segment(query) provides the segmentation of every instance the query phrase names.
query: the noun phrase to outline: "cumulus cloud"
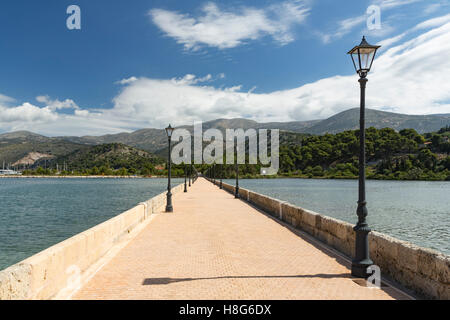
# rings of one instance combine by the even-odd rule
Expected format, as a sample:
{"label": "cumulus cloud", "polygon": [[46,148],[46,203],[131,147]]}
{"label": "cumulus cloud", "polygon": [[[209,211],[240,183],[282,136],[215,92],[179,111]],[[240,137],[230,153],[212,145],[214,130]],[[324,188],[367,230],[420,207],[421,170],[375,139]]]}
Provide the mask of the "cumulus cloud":
{"label": "cumulus cloud", "polygon": [[292,30],[294,26],[303,22],[307,17],[309,10],[304,0],[289,0],[263,8],[243,7],[233,10],[225,10],[220,8],[213,2],[206,3],[202,8],[202,14],[197,17],[193,17],[189,15],[162,9],[152,9],[149,14],[154,24],[167,35],[183,45],[186,50],[197,50],[203,46],[213,47],[221,49],[232,48],[243,44],[251,40],[255,40],[267,36],[272,37],[277,43],[284,45],[293,41],[294,37]]}
{"label": "cumulus cloud", "polygon": [[[256,93],[254,88],[247,90],[239,84],[222,87],[213,86],[212,81],[222,76],[188,74],[179,78],[163,79],[136,78],[124,84],[117,96],[113,100],[113,108],[88,112],[79,108],[74,110],[74,114],[58,113],[62,110],[51,106],[53,100],[47,97],[38,99],[47,106],[41,108],[27,103],[14,107],[6,107],[0,103],[0,124],[3,129],[27,129],[50,135],[75,135],[115,133],[150,127],[164,128],[169,122],[175,125],[190,124],[194,121],[204,121],[220,118],[248,118],[263,122],[305,120],[325,118],[347,109],[359,106],[359,87],[356,74],[352,71],[353,67],[349,58],[341,61],[348,64],[349,75],[338,75],[322,79],[296,88],[263,93]],[[434,28],[422,29],[409,33],[415,37],[408,39],[402,34],[389,40],[391,47],[386,50],[375,60],[373,69],[369,76],[367,91],[367,108],[412,114],[450,113],[450,91],[445,87],[450,69],[450,59],[445,59],[450,51],[450,23],[440,19],[441,25],[433,23]]]}
{"label": "cumulus cloud", "polygon": [[111,114],[98,112],[91,112],[87,110],[75,110],[73,114],[62,114],[50,109],[49,107],[39,107],[29,103],[25,103],[19,106],[11,107],[0,106],[0,124],[1,132],[10,131],[27,130],[50,136],[91,135],[98,135],[108,133],[117,133],[125,131],[130,131],[133,125],[122,119],[116,119]]}
{"label": "cumulus cloud", "polygon": [[9,107],[0,106],[0,123],[13,123],[17,122],[22,123],[48,123],[57,119],[57,114],[53,113],[51,109],[47,107],[43,108],[40,108],[29,103],[21,104],[23,105],[7,108]]}
{"label": "cumulus cloud", "polygon": [[87,117],[90,114],[88,110],[75,110],[74,113],[77,116],[83,117]]}
{"label": "cumulus cloud", "polygon": [[[240,86],[219,89],[211,86],[197,86],[187,81],[178,81],[142,78],[128,86],[114,99],[115,107],[110,111],[119,117],[129,117],[140,120],[148,126],[162,127],[168,123],[183,124],[198,120],[209,120],[217,118],[247,117],[259,121],[280,121],[307,120],[327,117],[349,108],[359,106],[358,84],[356,75],[349,76],[335,76],[317,81],[294,89],[265,93],[243,92]],[[413,114],[439,113],[450,112],[450,92],[442,87],[447,81],[447,75],[450,70],[450,60],[441,58],[450,53],[450,22],[391,48],[377,58],[369,78],[367,104],[371,108]],[[400,42],[404,35],[400,35],[390,42]],[[194,79],[188,75],[187,79]]]}
{"label": "cumulus cloud", "polygon": [[46,105],[51,111],[66,109],[75,109],[77,110],[81,108],[72,100],[70,99],[67,99],[63,101],[59,101],[58,99],[52,100],[49,96],[45,95],[46,96],[39,96],[35,98],[38,102],[46,104]]}
{"label": "cumulus cloud", "polygon": [[[23,130],[36,131],[45,134],[56,135],[79,134],[80,127],[84,133],[85,132],[99,133],[97,126],[110,131],[117,131],[112,127],[107,127],[103,124],[93,122],[87,123],[86,120],[93,119],[101,114],[87,110],[83,110],[71,99],[66,99],[62,101],[56,99],[52,99],[46,95],[35,97],[38,102],[45,104],[43,108],[26,102],[21,105],[11,105],[14,99],[7,97],[7,99],[0,99],[0,126],[3,131],[12,131]],[[69,109],[73,110],[73,114],[59,113],[64,109]],[[101,118],[99,122],[108,123],[108,119]],[[119,125],[116,121],[115,126]]]}
{"label": "cumulus cloud", "polygon": [[183,85],[184,84],[191,85],[199,83],[211,81],[212,80],[212,76],[213,75],[209,74],[203,77],[198,78],[196,75],[192,74],[188,74],[181,78],[173,78],[172,81],[173,82],[177,84]]}
{"label": "cumulus cloud", "polygon": [[124,85],[129,84],[133,82],[138,80],[137,78],[133,76],[134,77],[126,78],[128,79],[123,79],[119,81],[116,82],[116,84]]}

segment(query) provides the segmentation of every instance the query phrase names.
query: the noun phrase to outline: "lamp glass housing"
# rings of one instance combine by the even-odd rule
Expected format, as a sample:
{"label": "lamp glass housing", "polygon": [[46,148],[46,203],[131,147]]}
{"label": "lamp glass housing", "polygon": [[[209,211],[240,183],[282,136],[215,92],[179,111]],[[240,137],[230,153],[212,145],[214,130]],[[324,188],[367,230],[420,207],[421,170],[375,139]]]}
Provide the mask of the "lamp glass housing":
{"label": "lamp glass housing", "polygon": [[165,130],[168,137],[169,138],[171,138],[174,130],[174,128],[172,128],[170,124],[169,125]]}
{"label": "lamp glass housing", "polygon": [[361,45],[356,46],[351,50],[347,53],[351,55],[355,70],[361,77],[365,77],[369,71],[370,71],[377,51],[381,46],[370,45],[366,40],[364,36],[360,44]]}

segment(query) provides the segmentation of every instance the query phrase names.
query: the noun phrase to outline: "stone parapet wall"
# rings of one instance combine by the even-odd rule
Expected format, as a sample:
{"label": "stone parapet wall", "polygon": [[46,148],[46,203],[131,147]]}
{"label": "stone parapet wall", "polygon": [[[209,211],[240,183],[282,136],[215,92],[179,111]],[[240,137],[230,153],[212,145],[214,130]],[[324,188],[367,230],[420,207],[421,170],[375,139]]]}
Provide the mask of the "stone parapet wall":
{"label": "stone parapet wall", "polygon": [[[369,233],[370,251],[370,256],[376,266],[380,267],[382,274],[413,291],[420,296],[433,299],[450,299],[450,256],[430,249],[419,247],[408,242],[400,240],[378,232]],[[351,224],[308,210],[295,206],[283,201],[241,188],[238,189],[241,199],[247,201],[272,216],[289,224],[305,232],[342,253],[350,258],[354,258],[355,244],[355,233]],[[236,187],[223,183],[223,189],[233,194]]]}
{"label": "stone parapet wall", "polygon": [[[166,193],[162,193],[111,219],[51,247],[31,257],[0,272],[0,300],[19,299],[50,299],[55,297],[75,280],[74,275],[78,274],[82,276],[88,269],[103,257],[114,247],[132,236],[135,230],[154,213],[161,212],[164,208],[166,201]],[[183,185],[179,185],[171,189],[174,194],[183,191]]]}

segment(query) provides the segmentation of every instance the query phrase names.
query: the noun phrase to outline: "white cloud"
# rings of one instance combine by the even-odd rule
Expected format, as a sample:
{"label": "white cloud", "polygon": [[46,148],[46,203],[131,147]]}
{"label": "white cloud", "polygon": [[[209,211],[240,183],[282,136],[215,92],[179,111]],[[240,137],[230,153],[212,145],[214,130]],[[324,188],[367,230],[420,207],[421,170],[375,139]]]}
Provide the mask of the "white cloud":
{"label": "white cloud", "polygon": [[377,44],[382,46],[382,50],[385,50],[393,44],[396,43],[404,38],[408,35],[415,31],[420,31],[425,29],[429,29],[439,27],[450,21],[450,14],[439,17],[430,19],[425,21],[418,24],[414,27],[396,36],[381,41]]}
{"label": "white cloud", "polygon": [[349,32],[355,27],[366,22],[368,16],[364,15],[362,16],[356,17],[342,20],[338,22],[339,27],[337,33],[336,31],[335,36],[341,37]]}
{"label": "white cloud", "polygon": [[441,6],[441,3],[435,3],[431,4],[425,8],[424,13],[426,14],[430,14],[435,12],[439,10]]}
{"label": "white cloud", "polygon": [[305,1],[299,0],[289,0],[261,9],[250,7],[243,7],[233,10],[225,10],[218,7],[215,3],[209,2],[204,5],[202,9],[203,14],[197,17],[192,17],[188,15],[162,9],[152,9],[149,13],[153,22],[168,36],[174,39],[188,50],[196,50],[203,46],[215,47],[221,49],[232,48],[241,45],[250,40],[255,40],[269,35],[279,44],[284,45],[294,40],[292,29],[294,25],[303,23],[308,14],[309,10],[306,6]]}
{"label": "white cloud", "polygon": [[364,12],[360,15],[338,21],[331,31],[327,32],[316,32],[324,44],[327,44],[334,40],[337,40],[348,34],[357,27],[361,27],[364,34],[379,37],[384,37],[394,31],[394,28],[391,24],[392,16],[385,17],[386,12],[397,7],[423,1],[424,0],[373,0],[370,5],[378,6],[380,10],[381,20],[381,28],[369,30],[366,25],[367,24],[367,20],[373,13]]}
{"label": "white cloud", "polygon": [[417,25],[414,29],[416,30],[432,28],[437,27],[445,23],[450,22],[450,14],[448,14],[446,15],[430,19],[423,22]]}
{"label": "white cloud", "polygon": [[12,123],[26,123],[30,124],[41,123],[48,123],[53,121],[57,119],[57,115],[48,107],[40,108],[29,103],[25,103],[21,105],[14,107],[9,107],[0,106],[0,124],[8,125]]}
{"label": "white cloud", "polygon": [[0,94],[0,105],[5,104],[7,104],[15,101],[16,100],[12,98],[2,94]]}
{"label": "white cloud", "polygon": [[133,76],[131,77],[126,79],[122,79],[122,80],[116,82],[116,84],[125,85],[133,82],[139,80],[135,77]]}
{"label": "white cloud", "polygon": [[423,1],[424,0],[374,0],[373,3],[374,5],[378,5],[383,9],[389,9],[401,6]]}
{"label": "white cloud", "polygon": [[[89,122],[85,122],[101,114],[87,110],[83,110],[71,99],[66,99],[63,101],[56,99],[54,100],[46,95],[35,97],[38,102],[45,104],[45,107],[40,107],[27,102],[17,106],[11,106],[12,98],[4,99],[0,99],[0,126],[3,131],[10,131],[25,130],[34,131],[45,134],[54,135],[78,134],[80,131],[84,132],[99,133],[98,128],[102,128],[108,132],[120,130],[116,128],[105,126],[104,123],[111,122],[107,119],[101,119],[101,123]],[[72,109],[75,113],[72,115],[58,112],[64,109]],[[4,101],[8,102],[6,106]],[[117,122],[114,125],[119,126]]]}
{"label": "white cloud", "polygon": [[340,39],[341,38],[352,31],[355,28],[364,24],[367,20],[368,16],[364,15],[360,15],[362,16],[358,16],[341,20],[337,22],[337,26],[335,26],[332,32],[325,33],[321,32],[317,32],[321,39],[323,43],[327,44],[334,40]]}
{"label": "white cloud", "polygon": [[75,110],[74,113],[77,116],[83,117],[87,117],[90,114],[88,110]]}
{"label": "white cloud", "polygon": [[[133,119],[141,119],[142,125],[162,127],[170,122],[176,125],[190,123],[195,120],[209,120],[217,118],[247,117],[259,121],[285,121],[314,119],[327,117],[346,109],[359,106],[359,89],[356,75],[330,77],[293,89],[265,93],[243,92],[240,86],[220,89],[209,86],[198,86],[183,82],[143,78],[127,87],[114,99],[115,107],[111,112],[119,118],[126,117]],[[367,107],[383,110],[387,108],[396,112],[412,114],[443,113],[450,112],[450,105],[445,102],[450,100],[450,91],[444,89],[444,84],[448,82],[447,76],[450,72],[450,59],[441,59],[450,52],[450,22],[440,27],[429,31],[389,49],[375,61],[373,71],[369,77]],[[398,42],[402,40],[402,35],[390,40],[390,42]],[[349,60],[342,63],[348,63],[350,70],[351,64]]]}
{"label": "white cloud", "polygon": [[383,40],[378,43],[378,45],[382,46],[383,50],[384,50],[389,47],[395,43],[396,43],[404,38],[407,33],[406,32],[399,35]]}
{"label": "white cloud", "polygon": [[365,14],[358,16],[349,18],[338,21],[336,26],[334,26],[332,31],[328,32],[317,32],[323,43],[327,44],[333,41],[341,38],[352,31],[356,27],[364,25],[366,23],[368,16]]}
{"label": "white cloud", "polygon": [[[211,74],[209,74],[203,77],[199,78],[192,74],[188,74],[181,78],[173,78],[172,81],[177,84],[184,85],[182,84],[191,85],[199,83],[212,81],[212,79],[213,79]],[[220,74],[219,77],[220,79],[220,76],[223,74]]]}
{"label": "white cloud", "polygon": [[39,96],[35,98],[38,102],[46,104],[46,105],[51,111],[66,109],[76,109],[74,110],[80,109],[78,105],[72,100],[71,99],[67,99],[63,101],[59,101],[58,99],[52,100],[49,96],[45,95],[46,96]]}
{"label": "white cloud", "polygon": [[[164,128],[169,122],[175,125],[190,124],[194,121],[205,121],[218,118],[247,118],[265,122],[303,120],[325,118],[347,109],[359,106],[359,87],[356,76],[353,71],[351,75],[343,76],[338,75],[316,81],[296,88],[265,93],[255,93],[254,88],[246,90],[240,85],[218,88],[211,85],[212,79],[221,77],[208,75],[199,77],[192,75],[171,79],[157,79],[139,78],[124,85],[113,101],[114,108],[91,111],[76,109],[72,115],[58,113],[58,109],[47,106],[40,108],[27,103],[16,107],[0,106],[0,124],[3,130],[13,130],[26,129],[50,135],[93,135],[126,131],[149,127]],[[450,21],[430,30],[419,29],[422,33],[407,40],[401,35],[384,41],[388,44],[395,44],[375,60],[373,70],[369,75],[369,82],[367,88],[367,107],[382,110],[411,114],[450,113],[450,92],[446,87],[450,70],[450,59],[445,59],[450,51]],[[353,68],[349,58],[343,58],[342,63],[348,65],[349,73]],[[53,101],[49,98],[38,98],[42,101]]]}

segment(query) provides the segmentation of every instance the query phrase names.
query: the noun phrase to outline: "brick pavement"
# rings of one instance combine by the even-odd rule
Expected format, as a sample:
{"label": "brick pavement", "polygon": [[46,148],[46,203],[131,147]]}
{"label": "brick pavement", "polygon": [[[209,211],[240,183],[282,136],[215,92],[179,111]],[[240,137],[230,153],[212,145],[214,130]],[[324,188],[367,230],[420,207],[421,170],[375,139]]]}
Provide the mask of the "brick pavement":
{"label": "brick pavement", "polygon": [[299,234],[292,229],[275,220],[203,179],[199,178],[188,193],[178,193],[173,197],[174,213],[161,213],[126,246],[93,276],[91,280],[74,295],[73,299],[193,299],[197,300],[214,299],[268,299],[404,299],[409,298],[390,286],[379,289],[366,288],[355,283],[350,275],[348,262]]}

